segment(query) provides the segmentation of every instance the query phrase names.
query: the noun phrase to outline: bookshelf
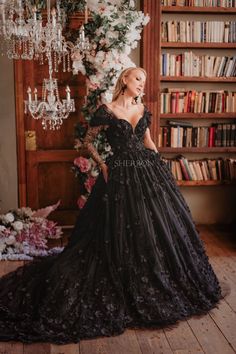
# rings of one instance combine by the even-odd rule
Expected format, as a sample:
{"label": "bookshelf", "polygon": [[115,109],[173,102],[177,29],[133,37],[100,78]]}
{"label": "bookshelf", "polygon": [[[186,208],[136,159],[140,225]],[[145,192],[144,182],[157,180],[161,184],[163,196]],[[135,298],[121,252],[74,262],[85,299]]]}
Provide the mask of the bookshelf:
{"label": "bookshelf", "polygon": [[[171,20],[179,21],[189,19],[189,21],[200,21],[204,22],[206,17],[206,21],[235,21],[236,8],[218,7],[169,6],[162,6],[161,1],[149,0],[141,0],[141,7],[144,12],[151,14],[151,20],[148,26],[144,30],[141,47],[141,65],[146,69],[148,76],[146,88],[146,101],[155,118],[152,125],[152,135],[160,153],[164,156],[174,156],[184,153],[188,159],[188,154],[197,159],[209,157],[231,157],[236,159],[236,146],[193,147],[165,147],[159,146],[159,141],[160,127],[164,125],[167,119],[177,121],[179,120],[184,121],[194,122],[195,126],[210,125],[213,123],[233,123],[236,118],[236,112],[210,113],[194,113],[190,112],[184,113],[161,113],[160,98],[161,92],[163,88],[186,87],[186,91],[194,89],[197,84],[198,89],[204,91],[205,86],[211,90],[219,90],[219,83],[221,90],[236,92],[236,77],[217,77],[183,76],[165,76],[161,75],[161,57],[162,53],[171,52],[175,54],[182,53],[185,51],[194,51],[203,55],[221,55],[236,56],[236,42],[223,43],[221,42],[172,42],[162,41],[161,30],[161,25],[162,21]],[[223,181],[208,180],[204,181],[181,180],[176,183],[181,186],[208,186],[235,185],[235,180]]]}

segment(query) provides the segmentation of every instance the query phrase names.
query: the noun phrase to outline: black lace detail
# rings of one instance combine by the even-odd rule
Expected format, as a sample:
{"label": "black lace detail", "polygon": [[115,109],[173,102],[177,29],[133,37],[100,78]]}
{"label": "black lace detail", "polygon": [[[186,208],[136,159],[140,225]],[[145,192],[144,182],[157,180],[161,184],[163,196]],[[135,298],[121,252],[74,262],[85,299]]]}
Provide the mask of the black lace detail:
{"label": "black lace detail", "polygon": [[92,119],[92,126],[107,125],[105,132],[114,154],[106,160],[109,171],[107,184],[100,173],[86,204],[81,211],[67,246],[61,254],[41,259],[37,259],[0,279],[0,341],[19,340],[23,342],[32,342],[75,343],[84,338],[93,338],[99,336],[109,336],[122,333],[126,328],[141,327],[162,327],[193,315],[205,313],[216,305],[222,296],[219,282],[212,268],[186,202],[170,171],[159,154],[144,147],[143,140],[144,132],[151,123],[151,114],[146,110],[135,130],[124,120],[116,120],[102,105]]}
{"label": "black lace detail", "polygon": [[90,126],[108,125],[110,124],[111,120],[112,119],[110,114],[108,114],[107,110],[103,109],[105,108],[105,105],[101,105],[94,113],[90,121]]}

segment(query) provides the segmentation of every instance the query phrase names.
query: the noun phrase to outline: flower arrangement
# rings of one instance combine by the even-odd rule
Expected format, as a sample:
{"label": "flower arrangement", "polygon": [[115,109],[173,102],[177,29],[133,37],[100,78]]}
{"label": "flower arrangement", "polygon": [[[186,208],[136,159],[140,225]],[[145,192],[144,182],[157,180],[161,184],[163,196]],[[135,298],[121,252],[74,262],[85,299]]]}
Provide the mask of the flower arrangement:
{"label": "flower arrangement", "polygon": [[137,47],[138,41],[141,37],[142,28],[149,22],[149,16],[140,11],[136,11],[134,1],[120,0],[99,0],[101,1],[88,0],[88,6],[91,14],[91,18],[85,26],[85,34],[88,38],[91,44],[92,49],[86,52],[81,52],[79,49],[73,53],[72,59],[73,63],[74,74],[80,72],[85,75],[88,89],[87,101],[82,110],[87,121],[89,121],[99,102],[110,102],[112,98],[112,92],[117,79],[121,71],[128,67],[136,66],[129,57],[131,50]]}
{"label": "flower arrangement", "polygon": [[54,253],[58,253],[62,251],[64,247],[55,247],[49,250],[47,244],[47,239],[57,239],[61,237],[62,233],[61,228],[54,222],[47,219],[47,217],[52,211],[56,209],[60,202],[56,204],[33,212],[32,209],[27,207],[19,208],[8,212],[8,213],[0,215],[0,260],[32,260],[34,256],[47,256]]}
{"label": "flower arrangement", "polygon": [[[80,156],[74,159],[74,164],[72,168],[74,170],[76,177],[78,177],[80,185],[80,196],[77,201],[78,206],[81,210],[86,202],[98,175],[100,170],[98,166],[92,158],[82,157],[84,156]],[[103,159],[112,154],[110,145],[104,142],[105,136],[101,132],[101,139],[96,140],[94,144],[98,152]],[[76,142],[78,149],[81,145],[81,141],[77,138]]]}

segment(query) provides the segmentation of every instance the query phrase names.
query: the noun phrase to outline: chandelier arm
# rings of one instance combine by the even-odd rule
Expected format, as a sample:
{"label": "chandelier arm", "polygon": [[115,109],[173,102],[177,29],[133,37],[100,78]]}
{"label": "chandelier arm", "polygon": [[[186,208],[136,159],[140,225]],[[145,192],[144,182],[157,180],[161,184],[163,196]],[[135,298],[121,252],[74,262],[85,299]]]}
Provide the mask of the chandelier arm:
{"label": "chandelier arm", "polygon": [[50,0],[47,0],[47,21],[49,25],[51,21],[50,14],[50,12],[51,8],[50,10],[51,4]]}
{"label": "chandelier arm", "polygon": [[86,0],[85,9],[85,24],[89,23],[88,22],[88,7],[87,2]]}

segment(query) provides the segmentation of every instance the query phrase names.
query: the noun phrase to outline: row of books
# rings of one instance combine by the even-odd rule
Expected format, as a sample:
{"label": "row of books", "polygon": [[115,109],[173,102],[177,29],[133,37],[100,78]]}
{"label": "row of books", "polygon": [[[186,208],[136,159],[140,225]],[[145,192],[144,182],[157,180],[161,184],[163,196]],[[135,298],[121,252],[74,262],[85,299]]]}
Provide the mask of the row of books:
{"label": "row of books", "polygon": [[162,0],[161,5],[164,6],[185,6],[206,7],[228,7],[226,8],[236,7],[236,0]]}
{"label": "row of books", "polygon": [[158,146],[163,147],[227,147],[232,147],[236,146],[236,122],[232,123],[214,123],[210,126],[192,126],[192,123],[188,122],[184,122],[168,121],[168,125],[161,126],[159,136]]}
{"label": "row of books", "polygon": [[171,21],[161,21],[161,37],[162,41],[167,42],[195,42],[202,43],[206,42],[215,43],[236,43],[236,21],[183,21],[169,20]]}
{"label": "row of books", "polygon": [[236,179],[236,159],[230,158],[223,158],[211,159],[207,158],[195,160],[190,160],[182,155],[178,155],[176,158],[172,159],[162,158],[166,163],[173,175],[176,180],[199,181],[206,181],[210,180],[221,181],[229,180],[231,181]]}
{"label": "row of books", "polygon": [[166,76],[184,76],[207,77],[236,77],[236,56],[230,56],[232,57],[224,56],[198,55],[191,51],[178,54],[174,54],[166,53],[162,54],[160,64],[160,71],[161,75]]}
{"label": "row of books", "polygon": [[160,98],[161,113],[221,113],[236,112],[236,92],[225,91],[221,90],[215,91],[210,90],[200,91],[193,90],[187,91],[181,88],[166,88],[161,91]]}

